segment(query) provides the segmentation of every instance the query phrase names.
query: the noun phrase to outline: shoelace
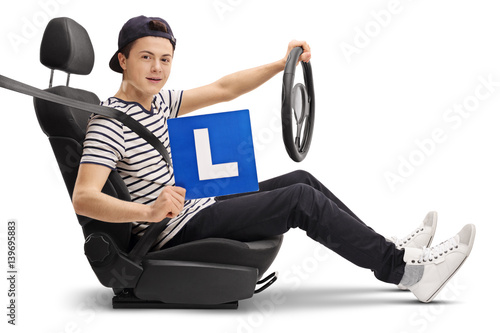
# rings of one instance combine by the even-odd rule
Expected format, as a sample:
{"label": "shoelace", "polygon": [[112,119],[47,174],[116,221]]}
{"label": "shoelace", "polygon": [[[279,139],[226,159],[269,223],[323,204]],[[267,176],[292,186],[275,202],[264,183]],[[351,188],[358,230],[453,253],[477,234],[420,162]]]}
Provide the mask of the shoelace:
{"label": "shoelace", "polygon": [[395,244],[400,247],[404,246],[408,242],[416,236],[416,235],[424,230],[424,227],[419,227],[411,233],[406,236],[407,237],[402,238],[398,238],[394,236],[390,237],[394,244]]}
{"label": "shoelace", "polygon": [[458,244],[456,238],[451,238],[437,245],[430,248],[423,248],[423,252],[418,261],[416,262],[420,263],[429,261],[431,262],[435,259],[437,259],[447,253],[454,250],[454,249],[458,248]]}

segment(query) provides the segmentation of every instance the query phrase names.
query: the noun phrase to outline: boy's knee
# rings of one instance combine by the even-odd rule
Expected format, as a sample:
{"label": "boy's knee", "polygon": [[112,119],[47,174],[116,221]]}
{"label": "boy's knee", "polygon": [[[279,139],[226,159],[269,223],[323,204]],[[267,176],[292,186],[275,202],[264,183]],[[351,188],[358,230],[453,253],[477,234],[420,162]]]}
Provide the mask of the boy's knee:
{"label": "boy's knee", "polygon": [[288,196],[291,203],[302,202],[313,199],[315,192],[314,188],[307,184],[303,183],[297,183],[287,187]]}
{"label": "boy's knee", "polygon": [[299,183],[308,184],[308,185],[312,184],[312,183],[315,178],[308,172],[304,170],[299,170],[301,169],[294,171],[291,174],[298,184]]}

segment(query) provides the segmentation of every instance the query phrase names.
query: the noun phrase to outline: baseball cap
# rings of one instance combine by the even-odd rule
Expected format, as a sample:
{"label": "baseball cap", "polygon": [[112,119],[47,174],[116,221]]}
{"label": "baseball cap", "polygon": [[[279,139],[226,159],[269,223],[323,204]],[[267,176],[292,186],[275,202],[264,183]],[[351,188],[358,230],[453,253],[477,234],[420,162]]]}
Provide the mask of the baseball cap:
{"label": "baseball cap", "polygon": [[[124,25],[119,33],[118,44],[118,49],[111,59],[109,65],[112,70],[119,73],[123,72],[118,60],[118,55],[125,46],[134,41],[142,37],[151,36],[161,37],[169,39],[175,51],[176,40],[170,27],[164,19],[156,17],[147,17],[142,15],[129,19]],[[151,21],[158,21],[164,24],[166,28],[166,32],[153,27],[155,23]]]}

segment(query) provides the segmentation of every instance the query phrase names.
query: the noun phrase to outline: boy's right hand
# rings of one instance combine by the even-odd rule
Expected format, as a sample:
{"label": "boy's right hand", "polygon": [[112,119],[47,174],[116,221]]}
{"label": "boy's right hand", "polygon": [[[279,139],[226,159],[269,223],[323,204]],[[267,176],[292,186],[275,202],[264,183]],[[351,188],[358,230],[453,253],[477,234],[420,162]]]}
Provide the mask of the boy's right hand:
{"label": "boy's right hand", "polygon": [[166,186],[162,191],[155,201],[150,207],[150,216],[147,222],[159,222],[166,218],[173,218],[177,216],[182,210],[184,206],[185,197],[186,191],[184,188],[176,186]]}

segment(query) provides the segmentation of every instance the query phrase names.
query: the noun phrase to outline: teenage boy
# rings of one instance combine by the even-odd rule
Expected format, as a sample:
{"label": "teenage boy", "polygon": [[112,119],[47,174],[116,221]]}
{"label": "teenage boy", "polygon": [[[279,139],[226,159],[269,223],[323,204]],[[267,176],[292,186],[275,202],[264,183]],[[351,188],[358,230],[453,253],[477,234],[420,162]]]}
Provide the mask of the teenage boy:
{"label": "teenage boy", "polygon": [[[291,228],[301,228],[310,237],[357,265],[372,270],[379,280],[410,289],[421,302],[430,302],[462,264],[471,251],[475,235],[475,225],[466,225],[458,234],[430,249],[437,222],[436,212],[429,213],[419,227],[403,239],[388,240],[366,225],[320,182],[307,172],[297,171],[259,183],[259,192],[222,197],[185,200],[185,189],[175,186],[174,171],[171,165],[167,165],[156,150],[118,121],[95,115],[89,122],[80,168],[73,196],[74,209],[78,214],[113,223],[130,222],[134,224],[133,233],[140,237],[149,224],[171,218],[153,248],[159,249],[203,238],[218,237],[246,241],[256,240],[285,233]],[[164,19],[139,16],[126,22],[119,34],[118,49],[110,61],[111,69],[122,74],[122,83],[117,93],[102,104],[122,111],[138,120],[160,139],[169,150],[167,120],[213,104],[231,100],[256,88],[283,70],[289,53],[296,45],[305,49],[299,60],[309,62],[312,51],[306,42],[290,41],[285,57],[273,63],[228,75],[213,83],[187,91],[161,90],[168,79],[174,57],[176,40],[168,23]],[[100,193],[111,169],[117,169],[129,189],[133,201],[127,202]]]}

